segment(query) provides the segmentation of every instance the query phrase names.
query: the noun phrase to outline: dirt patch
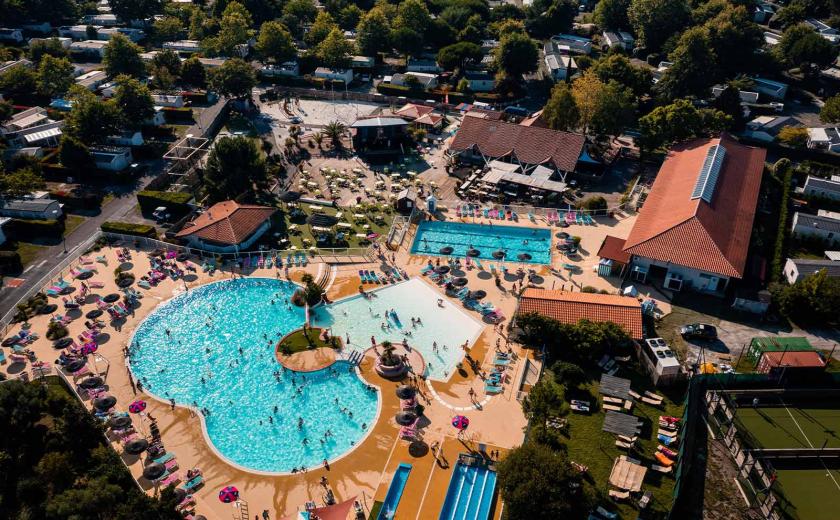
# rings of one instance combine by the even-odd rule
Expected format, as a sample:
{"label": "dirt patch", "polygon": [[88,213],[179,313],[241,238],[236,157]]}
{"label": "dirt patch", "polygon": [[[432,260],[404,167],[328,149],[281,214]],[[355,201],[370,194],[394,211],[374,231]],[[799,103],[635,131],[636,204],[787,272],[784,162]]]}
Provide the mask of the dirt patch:
{"label": "dirt patch", "polygon": [[757,512],[747,507],[741,494],[734,481],[737,474],[737,469],[732,461],[726,448],[722,442],[709,437],[707,448],[707,466],[703,507],[703,520],[732,520],[759,519]]}

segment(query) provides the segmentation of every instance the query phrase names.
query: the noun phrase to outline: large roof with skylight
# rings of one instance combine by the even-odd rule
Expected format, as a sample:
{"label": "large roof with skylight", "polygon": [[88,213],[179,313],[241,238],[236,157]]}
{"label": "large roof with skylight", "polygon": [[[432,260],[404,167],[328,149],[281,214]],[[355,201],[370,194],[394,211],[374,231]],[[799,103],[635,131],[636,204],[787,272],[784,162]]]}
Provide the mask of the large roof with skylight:
{"label": "large roof with skylight", "polygon": [[706,202],[711,203],[727,150],[720,144],[708,147],[707,153],[691,195],[692,200],[700,198]]}

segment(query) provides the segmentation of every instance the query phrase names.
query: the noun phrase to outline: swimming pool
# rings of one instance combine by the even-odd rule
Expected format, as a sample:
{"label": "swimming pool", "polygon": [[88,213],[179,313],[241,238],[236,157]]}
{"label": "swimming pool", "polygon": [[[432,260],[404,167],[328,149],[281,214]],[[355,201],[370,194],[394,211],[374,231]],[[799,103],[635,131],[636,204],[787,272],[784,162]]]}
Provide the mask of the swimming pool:
{"label": "swimming pool", "polygon": [[[492,255],[495,251],[502,250],[506,252],[506,261],[549,265],[551,261],[551,231],[547,229],[492,225],[483,225],[455,222],[423,221],[419,223],[411,250],[412,254],[443,256],[439,251],[444,247],[452,247],[454,256],[465,257],[469,249],[473,248],[479,251],[478,258],[491,261],[495,260]],[[525,253],[532,257],[528,260],[519,260],[518,255]]]}
{"label": "swimming pool", "polygon": [[439,520],[487,520],[493,503],[497,477],[496,472],[484,466],[467,465],[459,460],[454,468],[444,503],[440,513]]}
{"label": "swimming pool", "polygon": [[[393,343],[400,343],[405,339],[411,347],[419,351],[427,364],[427,375],[434,380],[446,380],[454,372],[456,364],[462,360],[464,352],[460,347],[464,342],[473,343],[483,329],[483,324],[443,297],[442,308],[436,302],[442,295],[421,279],[413,278],[408,281],[388,286],[372,292],[376,296],[369,300],[360,294],[328,305],[311,309],[310,318],[313,325],[331,329],[331,334],[345,338],[350,337],[348,349],[363,351],[371,346],[370,337],[374,336],[378,344],[388,339]],[[396,310],[398,321],[386,316],[390,308]],[[411,317],[422,319],[422,325],[412,326]],[[391,328],[382,328],[383,323],[387,323]],[[435,342],[439,348],[433,349]]]}
{"label": "swimming pool", "polygon": [[375,423],[379,404],[378,393],[363,382],[348,363],[340,362],[320,371],[302,373],[284,369],[276,360],[274,349],[279,337],[301,326],[304,321],[304,310],[285,303],[297,288],[291,282],[260,278],[251,278],[212,283],[179,295],[158,307],[137,329],[132,342],[131,371],[150,393],[165,400],[173,398],[177,403],[210,410],[204,420],[207,436],[218,453],[230,462],[246,469],[275,473],[289,472],[294,468],[321,466],[323,459],[333,460],[347,452],[365,436]]}

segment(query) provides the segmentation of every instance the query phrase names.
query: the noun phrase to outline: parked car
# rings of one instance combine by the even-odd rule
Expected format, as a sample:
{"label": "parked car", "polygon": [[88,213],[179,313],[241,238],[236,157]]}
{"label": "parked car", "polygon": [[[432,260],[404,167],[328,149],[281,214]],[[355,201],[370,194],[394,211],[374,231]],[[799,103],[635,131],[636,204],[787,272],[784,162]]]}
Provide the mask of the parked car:
{"label": "parked car", "polygon": [[713,325],[696,323],[682,326],[680,329],[680,334],[687,339],[701,339],[712,340],[717,338],[717,331]]}

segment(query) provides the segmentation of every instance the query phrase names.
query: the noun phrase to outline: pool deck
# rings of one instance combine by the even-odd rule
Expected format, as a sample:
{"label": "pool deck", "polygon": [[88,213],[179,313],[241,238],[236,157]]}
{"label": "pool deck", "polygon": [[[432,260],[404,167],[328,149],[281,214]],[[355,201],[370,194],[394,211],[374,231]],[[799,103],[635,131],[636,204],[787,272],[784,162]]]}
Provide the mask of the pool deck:
{"label": "pool deck", "polygon": [[[413,444],[400,438],[392,416],[400,409],[394,390],[399,383],[381,378],[373,371],[374,354],[369,350],[359,366],[362,378],[381,389],[381,413],[369,436],[345,456],[334,462],[329,469],[317,468],[302,474],[274,476],[239,470],[218,457],[205,440],[199,419],[183,408],[172,409],[167,404],[136,393],[130,383],[122,352],[137,326],[162,302],[199,285],[243,275],[224,270],[211,275],[199,271],[178,281],[167,279],[149,290],[137,289],[143,296],[134,314],[123,320],[108,323],[100,339],[99,358],[88,365],[105,374],[109,392],[118,399],[117,409],[125,409],[134,399],[143,398],[148,402],[147,412],[156,418],[165,447],[177,456],[182,474],[192,467],[201,467],[207,483],[195,493],[197,513],[213,518],[228,518],[235,512],[230,505],[220,503],[216,496],[221,486],[237,485],[253,516],[267,509],[272,518],[295,513],[310,499],[322,505],[324,489],[319,482],[324,475],[339,502],[356,496],[367,511],[384,496],[393,474],[400,461],[414,465],[399,507],[399,518],[436,518],[441,508],[454,464],[459,453],[478,449],[480,443],[502,454],[521,443],[526,422],[518,398],[528,363],[538,370],[540,362],[514,342],[508,342],[504,328],[487,324],[469,352],[483,373],[491,370],[496,344],[515,353],[515,360],[507,369],[503,393],[493,396],[485,395],[483,382],[468,365],[444,382],[416,380],[425,412],[419,427],[422,442]],[[617,279],[598,277],[591,268],[598,263],[595,254],[604,235],[626,236],[632,225],[633,218],[600,219],[597,226],[572,226],[564,230],[581,238],[581,256],[575,261],[555,255],[551,266],[559,270],[563,262],[572,261],[580,265],[580,272],[571,276],[553,274],[547,266],[537,267],[537,285],[548,288],[588,285],[601,289],[617,290]],[[413,236],[409,234],[398,252],[387,251],[387,257],[368,264],[336,264],[329,267],[335,272],[326,293],[333,301],[359,293],[358,269],[379,269],[384,262],[395,263],[412,276],[418,276],[429,258],[408,254]],[[501,287],[497,289],[486,261],[483,270],[474,269],[463,272],[471,289],[485,289],[489,300],[509,318],[515,312],[517,297],[511,290],[515,272],[504,278]],[[91,291],[100,296],[118,292],[112,274],[118,263],[115,248],[105,248],[89,256],[105,255],[109,265],[93,264],[100,271],[92,278],[103,283],[105,287]],[[31,318],[31,330],[42,336],[30,346],[39,359],[50,362],[58,356],[45,336],[49,315]],[[247,270],[245,275],[298,280],[306,273],[317,275],[320,266],[311,264],[304,268]],[[96,298],[90,296],[80,311],[70,313],[69,331],[74,338],[84,330],[84,313],[95,308]],[[132,261],[122,266],[140,276],[150,270],[148,255],[126,243],[132,253]],[[302,369],[318,367],[330,361],[321,353],[313,351],[293,360]],[[145,488],[154,493],[151,484],[140,477],[143,462],[136,456],[125,456],[123,460]],[[464,438],[459,440],[449,421],[456,414],[466,415],[471,422]],[[11,377],[29,369],[29,364],[0,364],[0,369]],[[427,447],[437,441],[449,467],[438,465]],[[141,433],[148,432],[148,422],[132,416]],[[60,299],[49,298],[60,307],[54,314],[63,313]],[[541,226],[527,221],[507,225]],[[8,335],[18,332],[21,325],[14,325]],[[441,298],[446,298],[441,288],[434,286]],[[497,503],[494,518],[498,517],[501,509]],[[115,442],[114,447],[121,454],[121,447]],[[514,272],[516,263],[507,264]]]}

